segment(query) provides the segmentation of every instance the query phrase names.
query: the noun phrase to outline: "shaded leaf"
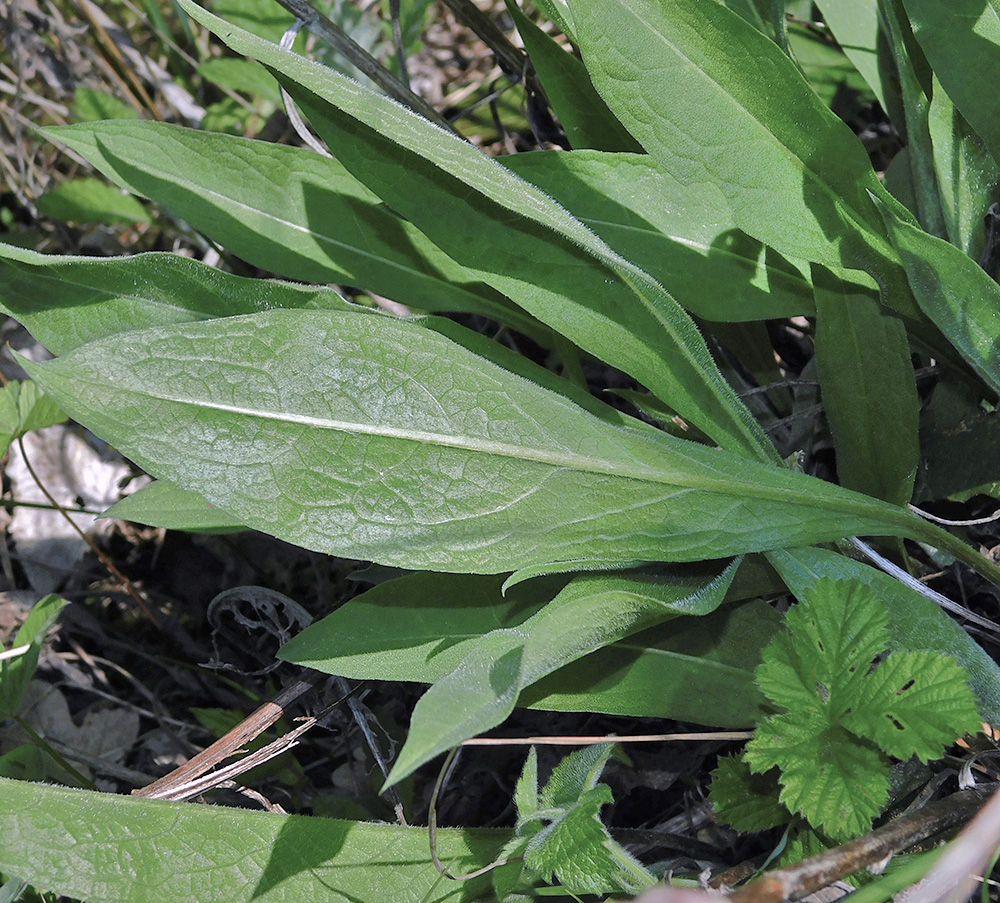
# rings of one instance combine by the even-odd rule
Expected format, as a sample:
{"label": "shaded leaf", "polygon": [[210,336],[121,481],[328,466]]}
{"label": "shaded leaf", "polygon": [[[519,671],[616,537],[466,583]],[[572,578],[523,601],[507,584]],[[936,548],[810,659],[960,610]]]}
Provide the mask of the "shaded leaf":
{"label": "shaded leaf", "polygon": [[778,771],[773,769],[761,774],[754,774],[745,760],[740,756],[720,757],[718,766],[712,773],[712,781],[709,794],[715,813],[720,820],[741,832],[759,832],[788,823],[790,819],[790,813],[779,801],[780,786],[777,779]]}
{"label": "shaded leaf", "polygon": [[252,264],[296,280],[354,285],[418,308],[477,312],[507,320],[512,312],[518,326],[517,311],[453,261],[356,181],[339,162],[307,150],[152,122],[113,121],[47,129],[44,133],[84,155],[91,163],[122,186],[155,201]]}
{"label": "shaded leaf", "polygon": [[886,226],[903,262],[914,295],[923,310],[982,379],[996,392],[1000,392],[1000,319],[995,315],[1000,306],[1000,286],[974,261],[954,246],[925,232],[917,226],[896,216],[888,209],[880,205]]}
{"label": "shaded leaf", "polygon": [[791,60],[767,37],[714,0],[676,0],[667,6],[648,0],[571,0],[579,46],[593,81],[614,112],[665,170],[684,183],[704,182],[716,186],[719,203],[729,206],[739,228],[782,253],[830,266],[866,268],[890,289],[886,302],[909,317],[917,315],[899,271],[897,255],[885,237],[885,228],[865,191],[884,194],[863,147],[847,126],[820,101]]}
{"label": "shaded leaf", "polygon": [[824,407],[837,447],[837,470],[841,485],[903,506],[911,499],[920,452],[918,437],[919,402],[909,344],[902,322],[884,311],[872,296],[853,292],[831,273],[817,267],[813,271],[817,310],[815,355],[821,381]]}
{"label": "shaded leaf", "polygon": [[982,219],[998,194],[1000,170],[980,138],[954,106],[935,76],[928,118],[928,124],[933,150],[934,164],[948,241],[978,261],[982,254],[985,236]]}
{"label": "shaded leaf", "polygon": [[196,493],[183,490],[164,480],[157,480],[127,496],[106,510],[102,516],[106,518],[114,518],[165,529],[207,533],[221,533],[238,532],[246,529],[238,520],[214,507]]}
{"label": "shaded leaf", "polygon": [[67,600],[55,595],[47,595],[34,605],[14,638],[11,649],[27,645],[29,649],[18,656],[0,661],[0,721],[18,715],[29,683],[36,670],[42,644],[49,629],[55,622],[64,607],[68,604]]}
{"label": "shaded leaf", "polygon": [[914,35],[952,101],[984,141],[995,159],[1000,160],[1000,108],[995,94],[983,90],[983,85],[993,84],[1000,73],[1000,7],[995,0],[950,0],[946,5],[934,0],[902,0],[912,24]]}
{"label": "shaded leaf", "polygon": [[65,182],[38,197],[36,204],[39,214],[45,217],[83,224],[97,223],[109,225],[130,224],[149,224],[153,219],[138,200],[101,180],[92,178],[81,178]]}
{"label": "shaded leaf", "polygon": [[397,782],[435,756],[503,722],[513,710],[523,689],[560,667],[632,633],[681,614],[705,614],[714,610],[722,601],[736,569],[735,562],[724,568],[700,566],[657,573],[636,573],[576,576],[554,600],[515,628],[497,628],[479,639],[456,669],[433,685],[413,710],[408,738],[389,775],[389,783]]}
{"label": "shaded leaf", "polygon": [[873,3],[868,0],[816,0],[816,4],[822,13],[824,21],[830,29],[840,46],[873,91],[885,111],[890,109],[886,99],[882,75],[880,71],[877,48],[879,32],[878,11],[877,3]]}
{"label": "shaded leaf", "polygon": [[[0,871],[17,873],[37,889],[101,903],[142,903],[161,898],[165,887],[177,903],[298,903],[316,898],[333,901],[396,900],[406,903],[471,900],[483,892],[485,881],[445,882],[429,858],[426,828],[364,823],[150,800],[0,779],[0,834],[18,842],[0,844]],[[495,831],[441,829],[438,833],[438,856],[458,873],[489,864],[509,834]]]}
{"label": "shaded leaf", "polygon": [[500,160],[503,164],[560,201],[613,248],[631,259],[668,289],[681,305],[701,318],[717,321],[742,321],[812,314],[815,308],[808,268],[785,261],[774,253],[767,254],[761,243],[738,230],[726,204],[720,206],[714,188],[703,183],[684,184],[662,170],[647,155],[610,155],[587,151],[564,152],[548,151],[517,154]]}
{"label": "shaded leaf", "polygon": [[565,130],[571,146],[575,149],[588,148],[604,151],[621,151],[640,152],[641,147],[608,109],[592,85],[583,63],[562,47],[520,10],[515,0],[506,0],[507,7],[555,113]]}
{"label": "shaded leaf", "polygon": [[44,394],[40,387],[30,381],[10,380],[0,390],[0,455],[5,455],[13,441],[31,431],[42,429],[65,421],[67,417],[53,400]]}

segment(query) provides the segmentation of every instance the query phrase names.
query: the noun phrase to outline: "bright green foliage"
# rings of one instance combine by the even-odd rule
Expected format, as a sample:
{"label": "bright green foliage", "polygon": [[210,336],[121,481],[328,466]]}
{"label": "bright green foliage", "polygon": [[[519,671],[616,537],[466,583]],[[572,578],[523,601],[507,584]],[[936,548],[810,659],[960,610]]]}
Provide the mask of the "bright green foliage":
{"label": "bright green foliage", "polygon": [[[481,898],[489,887],[489,878],[457,883],[444,878],[431,862],[426,828],[366,823],[144,799],[0,779],[0,872],[17,874],[35,886],[78,899],[115,903],[147,903],[168,897],[177,903],[301,903],[311,901],[393,900],[402,903],[454,903]],[[438,857],[456,874],[483,867],[495,859],[510,832],[443,829],[438,832]]]}
{"label": "bright green foliage", "polygon": [[[945,746],[963,733],[977,730],[981,721],[965,670],[945,656],[929,652],[885,653],[888,636],[886,610],[865,588],[823,579],[787,616],[787,629],[766,649],[756,677],[761,689],[782,712],[762,722],[744,754],[754,773],[780,768],[781,800],[790,811],[803,814],[811,824],[833,838],[843,839],[864,832],[889,799],[889,755],[902,760],[915,756],[922,760],[940,757]],[[731,807],[736,803],[724,795],[725,786],[719,802]]]}
{"label": "bright green foliage", "polygon": [[117,189],[100,180],[89,177],[66,182],[38,198],[38,210],[42,215],[77,223],[96,223],[112,225],[123,223],[136,224],[148,224],[152,222],[150,215],[136,198]]}
{"label": "bright green foliage", "polygon": [[[119,259],[56,258],[0,245],[0,304],[60,358],[28,369],[54,400],[159,480],[114,513],[182,529],[258,528],[308,548],[419,571],[355,599],[282,649],[287,660],[350,677],[428,682],[392,780],[525,705],[760,727],[744,758],[720,762],[712,795],[722,818],[749,832],[807,817],[813,827],[792,830],[786,858],[865,830],[887,801],[890,759],[933,759],[956,735],[1000,716],[1000,668],[930,600],[849,558],[811,545],[858,535],[917,539],[997,580],[1000,569],[961,541],[910,512],[915,473],[925,498],[1000,490],[1000,458],[978,450],[995,440],[1000,290],[978,262],[986,244],[982,220],[1000,182],[997,100],[984,89],[1000,66],[1000,0],[820,0],[826,30],[789,27],[779,0],[546,0],[511,10],[553,109],[579,152],[528,152],[500,161],[364,85],[273,44],[292,19],[268,0],[216,0],[211,12],[177,1],[240,56],[206,61],[203,76],[274,103],[279,80],[334,155],[120,117],[127,112],[95,94],[78,97],[76,126],[45,130],[117,184],[88,199],[73,182],[40,204],[58,215],[147,216],[147,204],[240,258],[290,281],[241,279],[173,254]],[[452,886],[429,863],[420,833],[392,827],[203,810],[3,784],[0,837],[23,836],[34,861],[0,846],[0,865],[47,889],[99,900],[258,900],[471,898],[490,884]],[[610,837],[598,816],[610,793],[597,779],[611,751],[606,746],[570,755],[540,792],[534,753],[517,788],[518,830],[508,851],[526,858],[495,873],[501,896],[542,879],[581,893],[637,890],[651,879]],[[863,78],[909,144],[880,179],[863,145],[833,110],[841,88]],[[758,389],[780,379],[762,323],[792,316],[814,323],[819,388]],[[531,337],[547,354],[546,368],[441,316],[398,319],[345,301],[329,283],[388,298],[415,311],[474,314]],[[817,431],[796,421],[821,396],[837,449],[839,487],[785,467]],[[639,383],[620,393],[668,428],[670,435],[594,399],[582,365],[591,358]],[[485,866],[509,837],[442,833],[438,853],[456,873]],[[30,383],[0,392],[0,424],[7,439],[51,419]],[[760,599],[784,586],[801,600],[773,644],[779,614]],[[337,4],[365,47],[384,47],[383,32]],[[414,47],[427,2],[404,3],[405,42]],[[246,119],[223,101],[202,125],[237,129]],[[12,712],[31,658],[4,673]],[[914,357],[943,364],[918,397]],[[537,11],[562,30],[581,58],[534,21]],[[763,553],[777,572],[739,586]]]}
{"label": "bright green foliage", "polygon": [[[546,786],[539,793],[536,750],[532,747],[515,791],[518,818],[514,837],[504,851],[503,856],[523,856],[525,873],[547,882],[556,881],[572,893],[634,893],[656,880],[619,844],[613,840],[600,818],[600,809],[612,800],[610,787],[597,781],[614,749],[613,744],[599,744],[571,753],[554,769]],[[503,884],[507,884],[511,877],[503,876]]]}
{"label": "bright green foliage", "polygon": [[713,773],[710,795],[716,814],[720,820],[742,832],[759,832],[788,822],[791,814],[779,800],[780,788],[776,769],[762,774],[754,774],[743,756],[727,756],[720,759],[718,766]]}
{"label": "bright green foliage", "polygon": [[12,648],[29,645],[28,651],[15,657],[0,661],[0,721],[19,714],[24,695],[37,666],[42,643],[48,630],[56,620],[62,609],[68,604],[67,600],[55,595],[48,595],[35,604],[14,638]]}
{"label": "bright green foliage", "polygon": [[46,395],[38,385],[31,381],[24,382],[15,380],[9,382],[0,389],[0,455],[5,454],[13,441],[31,431],[45,428],[65,421],[67,417],[50,397]]}

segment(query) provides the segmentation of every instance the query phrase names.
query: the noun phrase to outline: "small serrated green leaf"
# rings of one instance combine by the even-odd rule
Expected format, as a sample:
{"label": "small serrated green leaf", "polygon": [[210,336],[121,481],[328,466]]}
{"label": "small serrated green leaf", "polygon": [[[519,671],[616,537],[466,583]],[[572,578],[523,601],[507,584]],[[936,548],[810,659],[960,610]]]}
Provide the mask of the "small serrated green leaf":
{"label": "small serrated green leaf", "polygon": [[742,832],[758,832],[787,823],[791,814],[778,800],[780,789],[777,770],[772,769],[762,774],[753,774],[745,758],[734,756],[720,758],[718,766],[713,773],[709,795],[717,816],[723,822]]}
{"label": "small serrated green leaf", "polygon": [[777,765],[781,767],[781,801],[789,810],[803,814],[812,824],[839,841],[865,833],[889,799],[888,761],[872,743],[855,738],[841,725],[831,725],[817,732],[815,722],[810,723],[791,716],[779,716],[761,726],[747,750],[747,759],[755,771],[765,771]]}
{"label": "small serrated green leaf", "polygon": [[839,717],[853,702],[852,689],[865,674],[875,657],[885,649],[887,637],[887,614],[866,588],[828,580],[817,581],[809,597],[790,610],[786,619],[789,633],[765,651],[757,676],[759,686],[777,706],[792,711],[800,710],[806,700],[830,705],[831,717]]}
{"label": "small serrated green leaf", "polygon": [[596,744],[576,751],[565,758],[553,771],[549,780],[540,795],[541,805],[546,806],[557,807],[570,805],[580,800],[583,795],[597,787],[599,778],[614,749],[613,744]]}
{"label": "small serrated green leaf", "polygon": [[976,733],[982,721],[976,706],[975,697],[967,682],[968,673],[952,659],[930,651],[892,654],[866,677],[862,687],[861,698],[844,719],[844,724],[860,736],[870,737],[894,758],[905,759],[916,756],[922,761],[939,758],[944,748],[955,741],[962,732]]}
{"label": "small serrated green leaf", "polygon": [[[546,882],[557,881],[571,893],[590,893],[635,892],[655,882],[653,876],[611,837],[599,816],[602,806],[613,801],[610,787],[597,782],[614,749],[612,744],[598,744],[570,753],[555,769],[541,794],[537,793],[537,765],[534,748],[530,753],[515,796],[518,807],[517,837],[524,839],[523,850],[525,868]],[[521,847],[516,840],[508,848]],[[530,787],[535,782],[534,799]]]}
{"label": "small serrated green leaf", "polygon": [[519,817],[519,822],[535,814],[539,806],[538,770],[537,749],[533,745],[530,750],[521,774],[515,786],[514,801]]}

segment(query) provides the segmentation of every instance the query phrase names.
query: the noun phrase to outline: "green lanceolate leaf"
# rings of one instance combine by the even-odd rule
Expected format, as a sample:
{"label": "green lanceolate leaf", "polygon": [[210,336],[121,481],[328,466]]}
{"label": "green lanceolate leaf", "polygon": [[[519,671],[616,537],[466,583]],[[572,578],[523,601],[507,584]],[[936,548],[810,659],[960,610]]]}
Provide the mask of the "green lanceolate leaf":
{"label": "green lanceolate leaf", "polygon": [[928,117],[932,84],[931,73],[920,47],[915,41],[900,0],[882,0],[879,4],[880,20],[884,23],[888,38],[888,48],[893,57],[899,82],[907,143],[907,161],[911,170],[911,183],[917,216],[922,226],[932,234],[943,237],[946,232],[937,183],[928,124]]}
{"label": "green lanceolate leaf", "polygon": [[331,289],[235,276],[177,254],[149,253],[113,259],[46,255],[0,243],[0,310],[19,321],[54,354],[62,354],[94,340],[147,327],[257,312],[277,308],[363,309],[349,304]]}
{"label": "green lanceolate leaf", "polygon": [[705,614],[715,609],[722,601],[735,572],[735,563],[724,568],[699,566],[668,571],[661,574],[579,575],[550,603],[516,627],[495,629],[481,638],[454,671],[436,683],[419,701],[412,716],[408,738],[390,774],[389,782],[399,781],[433,757],[503,722],[513,710],[523,689],[564,665],[628,635],[681,614]]}
{"label": "green lanceolate leaf", "polygon": [[50,129],[46,134],[80,153],[119,185],[152,199],[254,265],[296,280],[345,284],[373,291],[408,305],[431,310],[470,311],[507,319],[512,312],[519,327],[518,311],[460,267],[353,178],[339,162],[307,150],[151,122],[112,121]]}
{"label": "green lanceolate leaf", "polygon": [[885,110],[889,109],[886,102],[882,76],[879,66],[877,48],[879,29],[877,2],[869,0],[817,0],[816,4],[822,13],[823,19],[844,52],[865,80]]}
{"label": "green lanceolate leaf", "polygon": [[918,227],[897,217],[885,207],[881,209],[891,238],[901,257],[915,297],[923,310],[982,379],[996,392],[1000,391],[1000,321],[995,314],[1000,307],[1000,286],[974,261],[956,247],[923,231]]}
{"label": "green lanceolate leaf", "polygon": [[980,138],[953,104],[935,76],[928,118],[928,125],[933,149],[934,163],[948,240],[975,260],[981,257],[984,245],[983,217],[998,195],[1000,168]]}
{"label": "green lanceolate leaf", "polygon": [[855,535],[923,535],[968,556],[966,548],[908,512],[803,475],[682,440],[597,419],[565,398],[522,379],[415,323],[351,312],[286,310],[154,329],[96,342],[44,365],[26,364],[32,375],[73,418],[93,429],[152,474],[198,494],[242,523],[314,550],[412,568],[488,573],[564,561],[697,560]]}
{"label": "green lanceolate leaf", "polygon": [[608,109],[592,85],[583,63],[561,46],[521,11],[514,0],[507,0],[507,6],[555,113],[565,130],[572,148],[591,148],[603,151],[641,151],[641,147]]}
{"label": "green lanceolate leaf", "polygon": [[[668,718],[728,728],[748,728],[762,716],[763,699],[752,678],[762,650],[783,622],[776,609],[756,599],[742,604],[731,603],[708,615],[680,617],[602,648],[544,678],[522,691],[517,705],[547,710],[604,712],[609,714]],[[501,592],[503,577],[424,573],[406,576],[380,585],[353,599],[290,640],[280,651],[280,658],[321,671],[357,679],[396,680],[432,683],[456,669],[491,627],[517,627],[557,594],[569,577],[536,578]]]}
{"label": "green lanceolate leaf", "polygon": [[136,198],[123,194],[120,190],[97,178],[85,178],[64,182],[54,189],[41,195],[36,201],[39,214],[45,217],[86,224],[100,223],[109,225],[128,224],[151,224],[152,218]]}
{"label": "green lanceolate leaf", "polygon": [[470,145],[394,103],[326,69],[240,31],[185,0],[179,0],[191,15],[220,35],[234,50],[251,55],[273,69],[348,170],[460,264],[586,351],[629,373],[724,447],[765,460],[776,461],[775,449],[718,371],[696,326],[672,297],[632,262],[620,256],[552,199]]}
{"label": "green lanceolate leaf", "polygon": [[504,576],[422,573],[384,582],[340,606],[336,611],[306,628],[281,648],[279,658],[307,667],[348,678],[409,681],[432,683],[454,670],[469,653],[479,639],[493,628],[516,627],[556,596],[570,578],[566,576],[543,577],[517,585],[502,593]]}
{"label": "green lanceolate leaf", "polygon": [[919,404],[909,345],[903,323],[883,310],[871,295],[855,293],[827,271],[817,267],[813,271],[817,310],[816,333],[816,360],[820,376],[824,407],[836,442],[838,474],[842,485],[903,506],[910,501],[919,458],[918,423]]}
{"label": "green lanceolate leaf", "polygon": [[886,302],[909,317],[919,317],[899,272],[898,260],[866,191],[883,192],[864,150],[847,126],[818,99],[792,61],[765,35],[713,0],[677,0],[666,5],[649,0],[571,0],[579,45],[593,81],[611,108],[654,158],[680,182],[714,184],[720,205],[730,206],[738,227],[781,253],[832,267],[866,268],[890,289]]}
{"label": "green lanceolate leaf", "polygon": [[27,651],[12,658],[0,661],[0,721],[18,715],[27,687],[36,670],[42,644],[47,632],[68,602],[57,595],[48,595],[35,604],[14,638],[12,648],[28,646]]}
{"label": "green lanceolate leaf", "polygon": [[[297,903],[308,900],[328,900],[334,903],[362,900],[389,900],[413,903],[472,900],[483,894],[488,881],[455,882],[444,879],[430,859],[426,828],[413,828],[150,800],[0,779],[0,835],[18,840],[0,844],[0,872],[17,874],[39,890],[97,903],[147,903],[167,896],[178,903]],[[467,872],[490,863],[510,834],[506,832],[443,829],[438,832],[437,855],[455,873]]]}
{"label": "green lanceolate leaf", "polygon": [[126,497],[104,512],[103,516],[166,529],[207,533],[224,533],[241,531],[246,529],[238,520],[215,508],[196,493],[180,489],[166,481],[158,480]]}
{"label": "green lanceolate leaf", "polygon": [[993,92],[983,91],[983,86],[994,83],[1000,72],[1000,7],[995,0],[955,0],[946,4],[933,0],[902,0],[917,40],[949,97],[984,141],[995,159],[1000,160],[1000,102]]}
{"label": "green lanceolate leaf", "polygon": [[763,649],[781,626],[781,618],[773,607],[756,600],[741,604],[728,604],[706,616],[684,616],[602,648],[551,674],[520,693],[518,705],[546,710],[604,712],[612,714],[673,719],[731,729],[750,727],[762,718],[767,707],[752,677]]}
{"label": "green lanceolate leaf", "polygon": [[[518,154],[500,159],[502,163],[555,198],[620,253],[625,254],[666,287],[684,308],[706,320],[734,322],[812,314],[814,307],[808,267],[790,263],[738,229],[726,206],[719,205],[714,188],[703,183],[683,184],[664,171],[646,155],[603,154],[589,151],[564,152],[547,151]],[[866,290],[853,281],[857,291]],[[875,294],[874,282],[868,290]]]}

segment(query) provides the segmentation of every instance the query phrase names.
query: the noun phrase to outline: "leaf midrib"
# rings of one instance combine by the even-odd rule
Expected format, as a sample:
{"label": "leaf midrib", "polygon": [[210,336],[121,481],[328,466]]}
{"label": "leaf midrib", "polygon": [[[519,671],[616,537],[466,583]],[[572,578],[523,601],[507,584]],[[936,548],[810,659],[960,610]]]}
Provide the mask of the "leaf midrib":
{"label": "leaf midrib", "polygon": [[[459,435],[331,419],[289,412],[274,412],[227,403],[129,389],[130,394],[155,400],[208,409],[266,421],[276,421],[307,427],[456,449],[462,451],[532,462],[559,469],[598,474],[668,486],[678,490],[712,492],[727,496],[775,500],[877,520],[887,524],[901,525],[904,521],[892,517],[885,503],[860,498],[824,499],[817,506],[815,493],[803,488],[763,485],[750,479],[685,473],[681,470],[671,472],[569,452],[562,452]],[[713,465],[695,460],[685,460],[681,463],[703,471]],[[739,460],[740,467],[754,463]],[[683,457],[683,453],[671,449],[676,456]]]}

